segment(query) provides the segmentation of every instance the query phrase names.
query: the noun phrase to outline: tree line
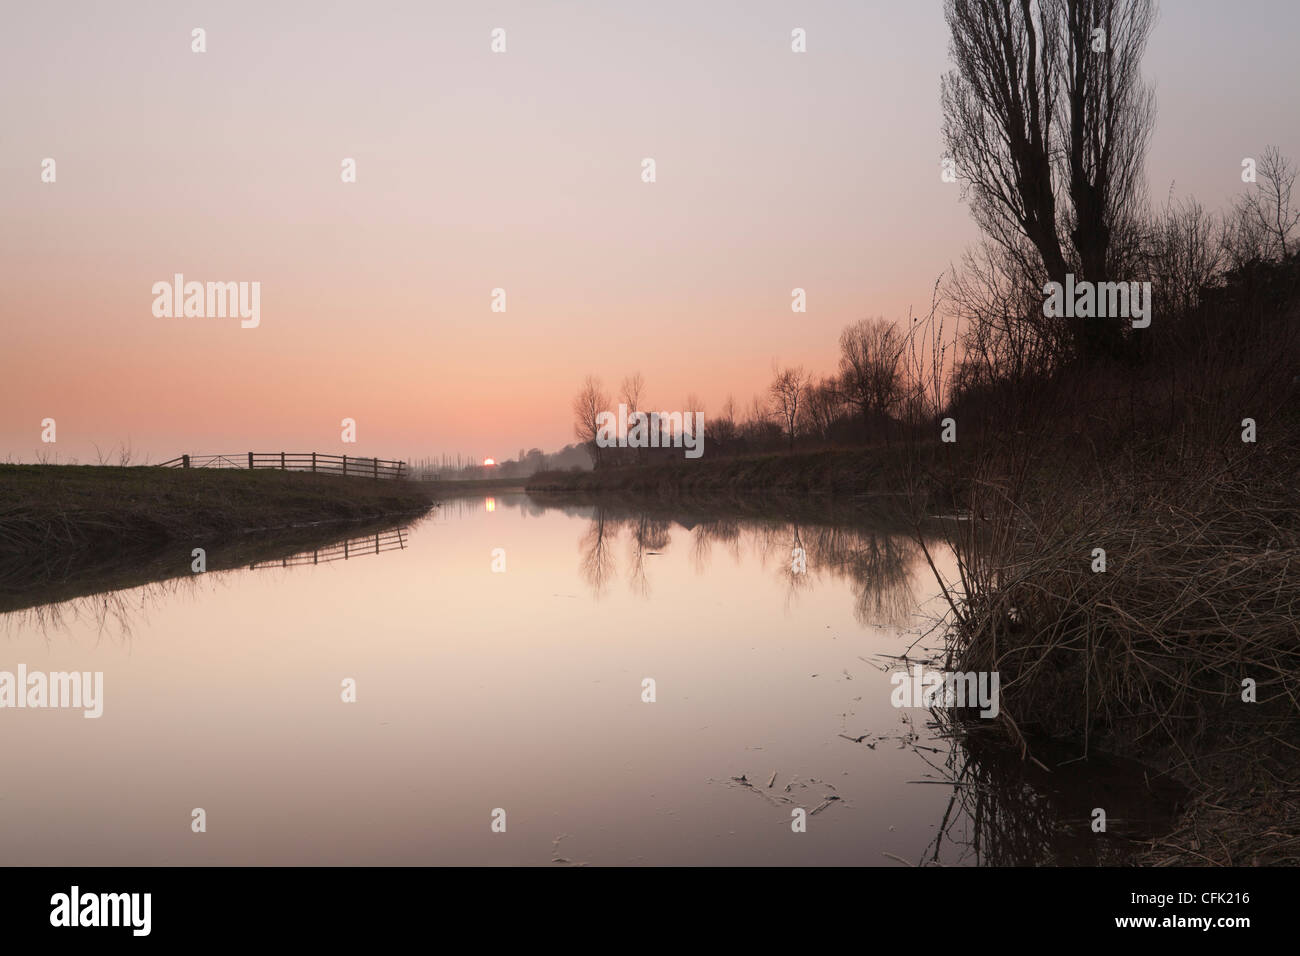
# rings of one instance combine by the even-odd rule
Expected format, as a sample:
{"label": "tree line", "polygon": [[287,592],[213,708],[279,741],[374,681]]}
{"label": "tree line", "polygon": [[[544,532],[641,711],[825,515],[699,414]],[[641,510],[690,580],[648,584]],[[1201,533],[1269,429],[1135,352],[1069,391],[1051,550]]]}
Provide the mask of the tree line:
{"label": "tree line", "polygon": [[[1242,161],[1243,193],[1221,214],[1210,213],[1193,198],[1173,199],[1154,209],[1147,195],[1143,161],[1156,116],[1154,93],[1141,77],[1141,59],[1157,16],[1153,0],[944,0],[953,68],[942,78],[940,100],[945,157],[982,232],[981,240],[937,280],[928,314],[892,323],[879,318],[857,321],[841,331],[837,367],[826,375],[774,364],[770,386],[741,409],[731,395],[706,423],[707,456],[892,440],[896,432],[930,431],[937,416],[1025,401],[1033,389],[1062,376],[1104,375],[1108,368],[1196,366],[1207,354],[1230,351],[1258,330],[1245,327],[1257,308],[1237,303],[1233,328],[1222,327],[1222,297],[1277,284],[1277,269],[1295,261],[1300,210],[1291,202],[1297,167],[1273,145]],[[1152,327],[1135,329],[1120,316],[1051,315],[1044,307],[1048,282],[1063,283],[1068,275],[1077,283],[1151,282]],[[589,375],[573,404],[576,436],[597,465],[652,459],[654,450],[600,449],[596,444],[596,415],[615,403],[599,379]],[[617,397],[634,410],[641,407],[645,381],[638,372],[623,380]],[[703,408],[688,396],[686,409]]]}

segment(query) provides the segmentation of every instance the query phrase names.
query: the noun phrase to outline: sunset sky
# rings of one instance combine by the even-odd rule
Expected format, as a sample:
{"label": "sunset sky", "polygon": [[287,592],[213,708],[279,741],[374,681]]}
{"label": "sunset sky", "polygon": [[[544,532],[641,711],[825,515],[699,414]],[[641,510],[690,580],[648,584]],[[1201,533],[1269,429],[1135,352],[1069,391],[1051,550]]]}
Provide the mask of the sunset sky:
{"label": "sunset sky", "polygon": [[[553,450],[573,440],[570,401],[588,372],[610,384],[639,369],[647,380],[646,405],[679,410],[694,391],[712,414],[730,391],[742,408],[769,380],[772,360],[829,371],[840,327],[863,316],[898,318],[927,305],[935,280],[977,236],[956,185],[940,182],[939,76],[948,68],[946,28],[937,2],[511,2],[10,4],[0,31],[0,272],[4,354],[0,393],[0,455],[31,462],[40,450],[86,463],[128,438],[139,457],[281,449],[417,457],[448,452],[511,458],[524,446]],[[1146,165],[1152,198],[1193,195],[1216,211],[1241,189],[1240,162],[1272,143],[1299,160],[1300,4],[1285,0],[1164,0],[1143,69],[1156,88],[1158,119]],[[152,286],[178,273],[188,280],[261,282],[261,326],[242,330],[238,319],[154,317]],[[40,444],[41,419],[57,419],[58,445]],[[357,420],[358,444],[340,443],[341,418]],[[790,312],[792,288],[807,289],[808,314]],[[505,28],[508,53],[490,53],[492,28]],[[807,30],[808,53],[790,52],[793,28]],[[357,159],[357,183],[340,182],[343,158]],[[192,28],[206,29],[207,52],[191,53]],[[642,158],[656,159],[657,183],[641,182]],[[506,289],[508,312],[489,311],[495,287]],[[56,159],[57,182],[41,183],[43,158]]]}

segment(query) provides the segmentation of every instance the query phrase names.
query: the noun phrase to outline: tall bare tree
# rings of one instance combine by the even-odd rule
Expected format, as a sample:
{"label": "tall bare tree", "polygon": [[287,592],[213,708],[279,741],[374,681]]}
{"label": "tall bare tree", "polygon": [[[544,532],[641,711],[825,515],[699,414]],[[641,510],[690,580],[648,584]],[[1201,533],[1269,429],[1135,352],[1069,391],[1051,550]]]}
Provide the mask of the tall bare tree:
{"label": "tall bare tree", "polygon": [[610,400],[608,393],[604,389],[599,378],[588,375],[580,391],[574,398],[572,408],[575,418],[575,436],[588,448],[594,467],[599,468],[602,462],[602,449],[597,441],[598,429],[597,418],[600,412],[609,410]]}
{"label": "tall bare tree", "polygon": [[773,403],[787,437],[790,449],[793,450],[801,413],[801,406],[808,377],[802,366],[798,366],[780,370],[773,366],[774,379],[769,388]]}
{"label": "tall bare tree", "polygon": [[751,402],[740,428],[741,432],[747,439],[760,444],[766,440],[773,429],[777,429],[777,438],[780,434],[779,427],[772,422],[773,413],[765,398],[760,395],[756,395],[751,398]]}
{"label": "tall bare tree", "polygon": [[1114,261],[1113,242],[1117,233],[1136,219],[1144,193],[1143,163],[1155,116],[1154,93],[1143,81],[1139,66],[1157,14],[1153,0],[1056,0],[1048,6],[1065,19],[1060,53],[1063,58],[1064,95],[1058,109],[1058,123],[1067,133],[1068,180],[1071,213],[1070,236],[1084,279],[1107,282],[1116,268],[1127,264]]}
{"label": "tall bare tree", "polygon": [[1286,258],[1290,251],[1291,236],[1300,220],[1300,208],[1292,208],[1292,192],[1297,173],[1296,166],[1286,158],[1276,146],[1268,146],[1261,155],[1257,168],[1256,190],[1245,198],[1245,210],[1257,225],[1263,238],[1263,255]]}
{"label": "tall bare tree", "polygon": [[[950,53],[956,67],[942,80],[943,138],[958,175],[970,188],[972,212],[983,231],[1021,261],[1032,247],[1039,263],[1020,262],[1051,281],[1062,282],[1071,271],[1079,281],[1107,282],[1118,267],[1116,237],[1132,231],[1143,196],[1143,161],[1154,118],[1154,97],[1140,76],[1140,62],[1155,19],[1154,0],[945,0],[945,15],[951,34]],[[1089,355],[1117,348],[1119,322],[1112,319],[1073,321],[1071,331],[1078,353]]]}
{"label": "tall bare tree", "polygon": [[808,429],[824,440],[829,438],[831,427],[839,416],[844,404],[839,381],[834,376],[827,376],[815,384],[811,383],[807,387],[803,407]]}
{"label": "tall bare tree", "polygon": [[644,391],[644,378],[639,371],[624,378],[621,385],[621,399],[627,406],[629,415],[633,412],[638,411],[641,397]]}
{"label": "tall bare tree", "polygon": [[857,410],[866,425],[870,425],[873,416],[881,418],[888,415],[900,397],[901,366],[907,337],[893,324],[878,318],[861,320],[844,328],[840,337],[840,377],[844,399]]}
{"label": "tall bare tree", "polygon": [[709,421],[708,426],[713,435],[713,440],[724,447],[734,441],[737,431],[735,398],[729,394],[723,404],[719,415]]}
{"label": "tall bare tree", "polygon": [[[621,400],[627,407],[628,422],[633,421],[633,413],[640,411],[640,404],[645,385],[643,375],[638,371],[624,378],[621,385]],[[639,447],[634,450],[634,456],[637,462],[643,462],[646,454],[646,448]]]}
{"label": "tall bare tree", "polygon": [[1024,234],[1036,248],[1048,277],[1062,282],[1067,269],[1057,230],[1056,192],[1052,177],[1053,123],[1059,91],[1059,68],[1051,51],[1059,44],[1057,20],[1036,3],[1025,0],[945,0],[945,16],[951,33],[950,54],[956,68],[941,80],[942,136],[959,178],[972,188],[972,213],[984,231],[1010,249],[1017,234]]}

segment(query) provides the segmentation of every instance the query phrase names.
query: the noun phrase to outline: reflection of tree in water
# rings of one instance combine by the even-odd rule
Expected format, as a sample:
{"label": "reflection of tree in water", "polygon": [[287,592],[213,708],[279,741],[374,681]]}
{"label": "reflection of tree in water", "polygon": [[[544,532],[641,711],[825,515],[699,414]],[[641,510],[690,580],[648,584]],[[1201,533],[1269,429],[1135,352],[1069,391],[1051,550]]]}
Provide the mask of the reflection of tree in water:
{"label": "reflection of tree in water", "polygon": [[[737,563],[745,547],[758,556],[765,567],[774,563],[791,599],[825,575],[849,581],[856,598],[855,617],[862,625],[897,626],[905,623],[916,604],[910,585],[912,567],[920,552],[911,536],[855,526],[754,519],[674,520],[631,508],[620,512],[610,506],[601,505],[586,511],[591,523],[582,541],[580,563],[583,576],[597,595],[603,594],[616,568],[610,545],[624,527],[630,532],[629,584],[634,592],[648,597],[650,586],[645,559],[651,552],[665,552],[671,545],[673,523],[690,531],[692,538],[691,560],[696,573],[706,572],[715,542],[726,546]],[[793,558],[795,547],[805,551],[806,571],[795,571]]]}
{"label": "reflection of tree in water", "polygon": [[[948,750],[927,756],[925,747],[914,748],[923,758],[952,789],[933,841],[927,847],[920,864],[962,862],[988,866],[1064,865],[1087,866],[1124,864],[1139,845],[1168,831],[1184,790],[1177,784],[1153,777],[1133,762],[1095,754],[1086,761],[1067,755],[1059,744],[1038,742],[1033,749],[1047,764],[1034,757],[1022,757],[1018,748],[1008,747],[999,736],[982,731],[967,734],[945,716],[938,721]],[[1099,807],[1106,811],[1107,830],[1103,833],[1092,832],[1092,810]]]}
{"label": "reflection of tree in water", "polygon": [[869,530],[820,527],[811,529],[806,547],[812,568],[812,561],[855,583],[855,616],[862,625],[898,626],[904,624],[916,605],[910,583],[910,571],[920,553],[912,537],[886,534]]}
{"label": "reflection of tree in water", "polygon": [[580,543],[580,568],[583,577],[592,589],[594,595],[598,597],[604,593],[615,570],[615,561],[612,551],[612,545],[618,534],[618,520],[607,517],[606,508],[597,507],[587,531]]}
{"label": "reflection of tree in water", "polygon": [[741,556],[741,527],[738,521],[731,519],[714,519],[699,522],[691,528],[693,542],[692,557],[693,568],[697,574],[702,574],[706,571],[712,555],[712,546],[714,542],[725,545],[735,563],[739,563]]}
{"label": "reflection of tree in water", "polygon": [[[855,619],[864,626],[898,627],[906,623],[915,606],[911,583],[911,569],[920,554],[914,540],[908,535],[892,534],[858,526],[779,523],[753,528],[753,539],[763,563],[778,561],[778,572],[787,585],[787,598],[792,599],[801,591],[811,587],[815,578],[825,575],[849,581],[855,597]],[[806,568],[802,573],[794,570],[794,548],[803,548]]]}
{"label": "reflection of tree in water", "polygon": [[653,518],[643,512],[627,524],[631,533],[631,553],[629,577],[632,588],[636,593],[646,596],[650,592],[645,573],[645,557],[651,553],[664,551],[671,541],[670,522],[664,519]]}

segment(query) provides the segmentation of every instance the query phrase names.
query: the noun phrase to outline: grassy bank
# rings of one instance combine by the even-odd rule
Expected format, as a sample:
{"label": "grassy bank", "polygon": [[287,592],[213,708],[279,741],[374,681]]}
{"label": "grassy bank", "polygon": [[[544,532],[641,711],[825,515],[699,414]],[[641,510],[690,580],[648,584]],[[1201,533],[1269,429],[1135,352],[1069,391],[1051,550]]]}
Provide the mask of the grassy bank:
{"label": "grassy bank", "polygon": [[619,491],[560,491],[528,492],[548,507],[558,508],[573,514],[592,513],[607,521],[667,520],[692,529],[736,522],[808,524],[830,528],[866,528],[879,533],[912,536],[917,524],[902,495],[851,496],[756,494],[749,492],[687,492],[669,495]]}
{"label": "grassy bank", "polygon": [[353,522],[427,511],[433,501],[428,491],[417,483],[342,478],[271,470],[126,468],[85,466],[1,465],[0,476],[0,579],[8,582],[57,580],[79,563],[147,552],[173,542],[201,542],[257,530],[283,529],[329,522]]}
{"label": "grassy bank", "polygon": [[[907,487],[908,455],[902,447],[882,445],[872,448],[837,448],[817,451],[655,462],[639,466],[607,467],[592,471],[539,472],[526,482],[529,493],[612,493],[674,497],[690,496],[773,497],[833,496],[838,497],[899,496]],[[950,496],[950,490],[934,485],[926,493],[936,501]]]}

